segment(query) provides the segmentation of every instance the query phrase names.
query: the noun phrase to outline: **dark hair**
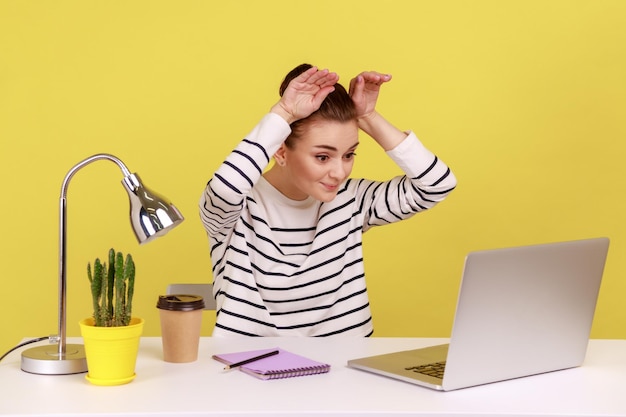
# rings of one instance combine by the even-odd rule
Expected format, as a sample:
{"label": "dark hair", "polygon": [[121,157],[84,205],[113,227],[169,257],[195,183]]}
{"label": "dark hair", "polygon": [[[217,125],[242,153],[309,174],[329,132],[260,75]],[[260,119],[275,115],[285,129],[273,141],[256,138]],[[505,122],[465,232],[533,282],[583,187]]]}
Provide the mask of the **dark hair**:
{"label": "dark hair", "polygon": [[[341,84],[337,83],[334,91],[330,93],[322,103],[319,109],[314,112],[306,118],[293,122],[291,125],[292,132],[285,142],[290,148],[293,144],[293,139],[299,138],[309,125],[316,121],[322,120],[331,121],[335,121],[343,123],[356,120],[356,111],[354,103],[346,90]],[[293,79],[312,67],[312,65],[304,63],[298,66],[289,72],[281,84],[279,89],[279,93],[281,97],[289,84]]]}

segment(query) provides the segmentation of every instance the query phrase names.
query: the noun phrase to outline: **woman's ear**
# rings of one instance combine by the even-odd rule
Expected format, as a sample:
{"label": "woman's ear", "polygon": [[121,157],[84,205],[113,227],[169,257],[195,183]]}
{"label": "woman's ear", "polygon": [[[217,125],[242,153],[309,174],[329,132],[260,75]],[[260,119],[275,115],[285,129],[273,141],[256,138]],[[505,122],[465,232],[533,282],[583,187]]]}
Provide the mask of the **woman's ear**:
{"label": "woman's ear", "polygon": [[279,166],[284,166],[286,162],[286,147],[284,143],[282,143],[279,149],[275,152],[274,157],[274,158],[276,162]]}

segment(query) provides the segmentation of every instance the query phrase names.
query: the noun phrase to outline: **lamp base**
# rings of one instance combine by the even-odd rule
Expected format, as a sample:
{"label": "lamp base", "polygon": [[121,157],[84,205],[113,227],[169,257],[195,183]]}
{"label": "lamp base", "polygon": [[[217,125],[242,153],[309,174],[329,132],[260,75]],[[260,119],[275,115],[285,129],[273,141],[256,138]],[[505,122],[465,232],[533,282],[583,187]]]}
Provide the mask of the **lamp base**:
{"label": "lamp base", "polygon": [[54,375],[61,375],[82,373],[87,372],[87,364],[84,347],[83,345],[75,344],[66,344],[66,353],[61,357],[58,352],[58,344],[46,346],[41,346],[22,351],[21,369],[26,372],[35,374]]}

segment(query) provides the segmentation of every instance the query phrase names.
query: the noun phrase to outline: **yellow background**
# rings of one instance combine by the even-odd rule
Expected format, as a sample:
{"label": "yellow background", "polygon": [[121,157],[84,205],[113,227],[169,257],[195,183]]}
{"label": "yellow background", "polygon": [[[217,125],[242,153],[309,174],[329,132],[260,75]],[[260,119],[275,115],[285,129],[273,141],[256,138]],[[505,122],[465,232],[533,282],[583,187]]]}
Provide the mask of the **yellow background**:
{"label": "yellow background", "polygon": [[[626,144],[626,1],[556,1],[417,1],[325,0],[313,2],[277,1],[0,1],[0,176],[2,183],[0,257],[0,353],[24,339],[57,332],[58,199],[63,178],[72,166],[92,154],[104,152],[118,156],[152,188],[172,199],[187,220],[163,239],[138,247],[128,223],[128,204],[117,166],[102,160],[81,170],[70,183],[68,201],[68,335],[78,336],[78,321],[91,313],[85,264],[105,255],[110,247],[133,254],[138,267],[135,314],[146,318],[145,336],[160,334],[156,300],[169,282],[211,282],[208,243],[197,212],[197,202],[207,180],[228,153],[277,100],[277,87],[286,72],[304,61],[339,72],[344,85],[359,71],[372,69],[393,74],[380,99],[379,110],[402,129],[411,129],[453,168],[460,182],[457,190],[436,209],[405,222],[369,232],[365,238],[366,265],[377,336],[449,336],[464,256],[472,250],[602,236],[612,240],[592,336],[598,338],[626,338],[626,218]],[[385,179],[399,171],[369,139],[363,135],[354,175]],[[209,334],[212,316],[207,312],[204,333]]]}

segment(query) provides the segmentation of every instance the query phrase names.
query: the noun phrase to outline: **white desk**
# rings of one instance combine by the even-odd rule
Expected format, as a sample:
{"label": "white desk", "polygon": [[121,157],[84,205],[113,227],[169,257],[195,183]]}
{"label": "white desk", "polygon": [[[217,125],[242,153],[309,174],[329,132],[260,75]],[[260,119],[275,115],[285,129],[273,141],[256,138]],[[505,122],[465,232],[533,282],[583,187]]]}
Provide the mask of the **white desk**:
{"label": "white desk", "polygon": [[[591,340],[585,363],[583,367],[449,392],[438,392],[345,367],[346,361],[351,358],[415,348],[447,341],[443,339],[382,338],[356,339],[261,338],[229,339],[202,338],[199,361],[188,364],[172,364],[161,361],[161,338],[143,338],[136,369],[137,377],[131,384],[112,387],[102,387],[89,384],[83,374],[62,376],[46,376],[30,374],[20,371],[20,355],[18,350],[0,362],[0,415],[31,416],[57,415],[140,416],[222,416],[235,417],[259,415],[264,416],[331,416],[340,417],[401,415],[406,416],[626,416],[626,340]],[[262,382],[239,371],[222,371],[223,365],[211,359],[211,354],[277,346],[329,363],[333,369],[327,374]],[[69,343],[81,343],[80,338],[73,338]]]}

